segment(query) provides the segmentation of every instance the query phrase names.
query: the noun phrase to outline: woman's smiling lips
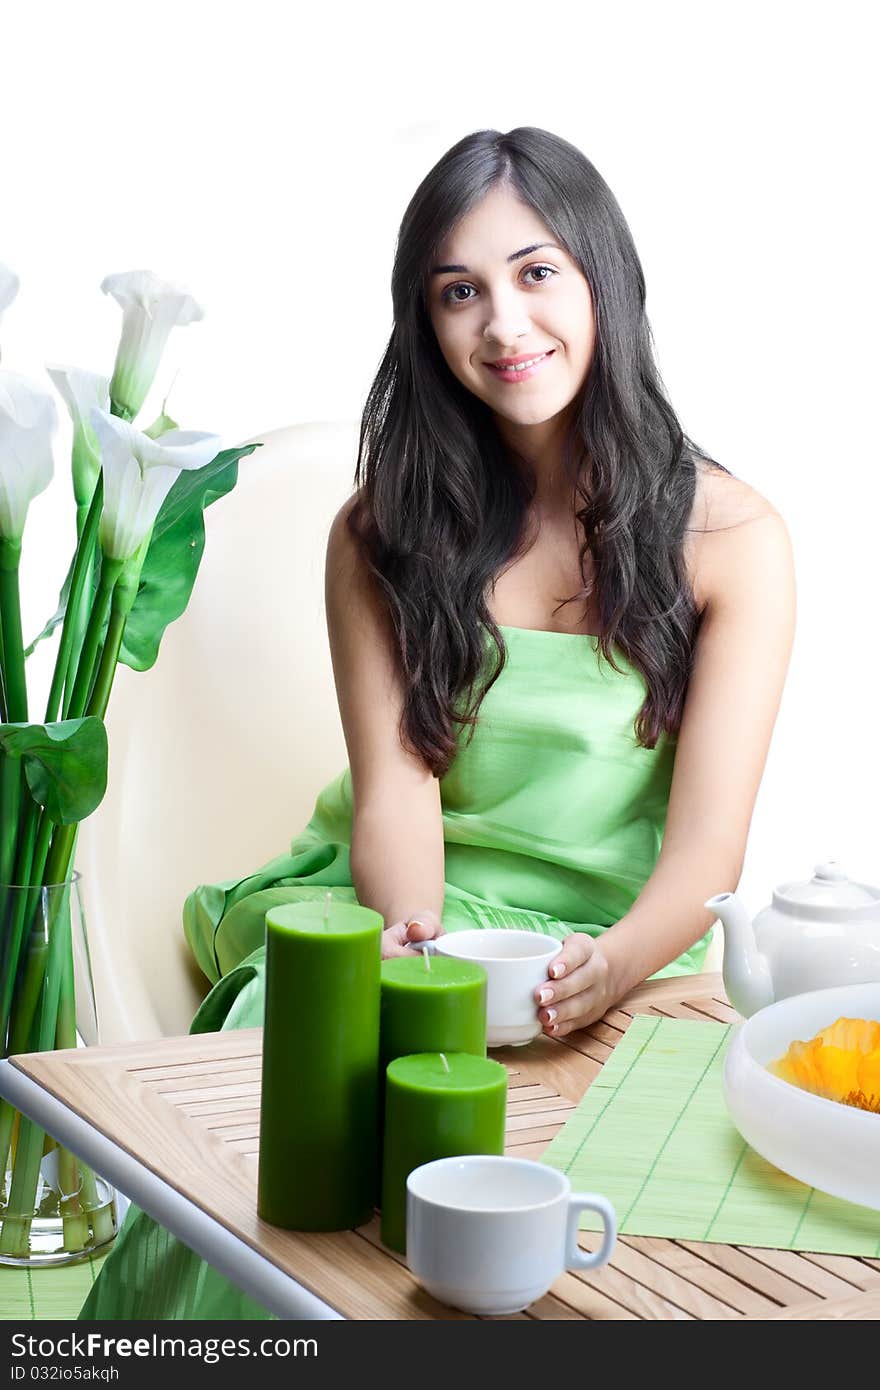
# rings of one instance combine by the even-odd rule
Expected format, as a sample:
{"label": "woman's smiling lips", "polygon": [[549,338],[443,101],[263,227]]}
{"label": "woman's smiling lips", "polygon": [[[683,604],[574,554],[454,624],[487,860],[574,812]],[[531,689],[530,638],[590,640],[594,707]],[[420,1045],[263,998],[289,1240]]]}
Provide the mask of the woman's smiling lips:
{"label": "woman's smiling lips", "polygon": [[[499,358],[497,363],[485,362],[484,365],[500,380],[511,383],[517,383],[529,379],[537,373],[550,358],[555,350],[550,350],[542,354],[529,356],[525,355],[515,358]],[[516,364],[530,364],[524,366]]]}

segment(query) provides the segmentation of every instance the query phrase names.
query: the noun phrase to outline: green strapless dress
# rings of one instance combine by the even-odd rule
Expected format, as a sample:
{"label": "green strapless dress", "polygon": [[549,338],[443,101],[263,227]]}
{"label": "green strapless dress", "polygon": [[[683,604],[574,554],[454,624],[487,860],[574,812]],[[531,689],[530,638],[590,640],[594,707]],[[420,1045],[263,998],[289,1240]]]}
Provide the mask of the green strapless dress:
{"label": "green strapless dress", "polygon": [[[646,694],[644,677],[615,651],[619,672],[602,660],[595,637],[502,626],[508,657],[504,670],[484,699],[471,745],[462,743],[449,771],[440,783],[445,845],[444,929],[518,927],[562,939],[574,930],[597,936],[628,912],[656,865],[664,830],[675,752],[675,739],[664,735],[652,751],[637,745],[632,724]],[[246,878],[196,888],[184,905],[184,932],[201,968],[214,985],[193,1019],[191,1033],[262,1025],[263,1020],[265,911],[274,904],[325,897],[328,888],[338,900],[357,901],[349,867],[353,792],[348,768],[320,793],[310,822],[288,850]],[[85,1319],[257,1319],[271,1316],[133,1206],[79,1316]],[[712,930],[656,975],[686,974],[702,969]]]}

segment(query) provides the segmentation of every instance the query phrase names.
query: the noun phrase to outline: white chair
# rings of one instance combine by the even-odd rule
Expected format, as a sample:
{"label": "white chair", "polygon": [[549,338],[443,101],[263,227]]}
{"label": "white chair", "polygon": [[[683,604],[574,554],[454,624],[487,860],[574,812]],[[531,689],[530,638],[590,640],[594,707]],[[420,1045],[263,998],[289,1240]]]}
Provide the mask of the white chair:
{"label": "white chair", "polygon": [[262,436],[262,446],[240,461],[237,488],[205,510],[206,548],[186,614],[166,630],[154,668],[141,673],[118,667],[108,713],[109,777],[105,800],[80,831],[76,865],[80,869],[96,993],[101,1043],[111,1043],[185,1033],[207,986],[184,940],[180,910],[193,886],[246,874],[283,850],[308,821],[319,789],[345,766],[347,758],[337,707],[324,615],[323,581],[326,541],[332,517],[353,489],[357,425],[318,423],[289,427]]}

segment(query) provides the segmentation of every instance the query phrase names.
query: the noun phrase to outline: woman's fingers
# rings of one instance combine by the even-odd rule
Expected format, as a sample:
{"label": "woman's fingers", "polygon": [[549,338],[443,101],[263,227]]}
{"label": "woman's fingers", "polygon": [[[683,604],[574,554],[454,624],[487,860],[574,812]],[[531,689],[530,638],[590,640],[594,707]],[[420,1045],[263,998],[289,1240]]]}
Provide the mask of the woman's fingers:
{"label": "woman's fingers", "polygon": [[603,973],[592,959],[568,975],[563,980],[546,985],[542,991],[539,1015],[542,1021],[551,1022],[555,1019],[569,1017],[577,1008],[585,992],[601,984]]}
{"label": "woman's fingers", "polygon": [[399,956],[408,956],[413,953],[409,948],[407,942],[408,927],[406,922],[401,921],[384,930],[382,935],[381,954],[383,959]]}
{"label": "woman's fingers", "polygon": [[608,963],[600,944],[587,936],[569,946],[569,938],[563,951],[551,965],[565,967],[556,977],[548,980],[537,992],[538,1016],[545,1029],[555,1037],[561,1036],[602,1016],[610,1002],[608,990]]}
{"label": "woman's fingers", "polygon": [[442,933],[442,927],[438,918],[432,913],[415,915],[409,919],[407,929],[407,939],[411,942],[421,942],[435,938]]}
{"label": "woman's fingers", "polygon": [[568,936],[563,944],[563,949],[551,963],[548,972],[548,980],[536,989],[535,998],[538,1005],[547,1004],[560,998],[567,997],[578,988],[577,978],[572,986],[572,978],[587,966],[594,953],[595,943],[589,935],[582,933],[573,933]]}
{"label": "woman's fingers", "polygon": [[443,934],[443,929],[439,917],[432,911],[427,910],[420,913],[413,913],[411,917],[395,923],[384,931],[382,937],[382,958],[394,956],[408,956],[413,954],[413,948],[418,949],[419,944]]}

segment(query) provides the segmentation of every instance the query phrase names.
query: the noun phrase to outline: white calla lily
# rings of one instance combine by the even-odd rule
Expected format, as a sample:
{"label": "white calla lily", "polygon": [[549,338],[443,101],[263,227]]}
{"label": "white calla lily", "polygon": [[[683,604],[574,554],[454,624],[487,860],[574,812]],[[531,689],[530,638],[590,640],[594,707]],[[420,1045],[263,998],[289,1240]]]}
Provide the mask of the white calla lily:
{"label": "white calla lily", "polygon": [[58,419],[55,402],[50,393],[26,378],[10,371],[0,370],[0,538],[17,542],[21,539],[30,502],[49,485],[53,472],[52,437],[57,427]]}
{"label": "white calla lily", "polygon": [[47,364],[47,372],[66,405],[74,426],[72,461],[74,492],[78,507],[88,506],[102,465],[97,438],[90,420],[90,410],[95,407],[108,413],[110,409],[110,382],[106,376],[75,367]]}
{"label": "white calla lily", "polygon": [[110,392],[115,409],[130,421],[138,414],[153,381],[171,329],[202,319],[204,311],[184,286],[163,280],[147,269],[109,275],[100,283],[102,291],[113,296],[123,309],[122,334],[116,357]]}
{"label": "white calla lily", "polygon": [[220,450],[221,438],[214,434],[173,429],[155,441],[126,421],[93,407],[89,416],[101,450],[104,484],[104,496],[100,536],[103,551],[108,558],[123,561],[135,554],[150,534],[162,504],[181,471],[205,467]]}
{"label": "white calla lily", "polygon": [[20,285],[19,277],[10,269],[0,262],[0,317],[16,298]]}

